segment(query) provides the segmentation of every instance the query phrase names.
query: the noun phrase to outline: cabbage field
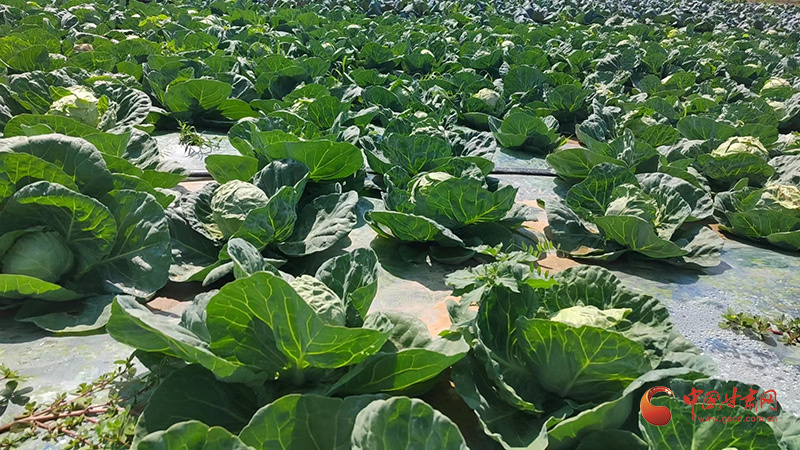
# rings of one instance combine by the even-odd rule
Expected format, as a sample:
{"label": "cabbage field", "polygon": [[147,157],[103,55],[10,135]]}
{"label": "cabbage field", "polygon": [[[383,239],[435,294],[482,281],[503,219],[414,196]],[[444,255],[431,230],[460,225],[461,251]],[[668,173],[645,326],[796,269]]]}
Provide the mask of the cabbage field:
{"label": "cabbage field", "polygon": [[[777,402],[775,388],[734,379],[679,330],[660,294],[618,273],[644,263],[663,274],[715,277],[737,264],[726,250],[730,245],[761,252],[747,264],[757,269],[780,257],[791,276],[765,292],[795,292],[800,284],[800,9],[790,6],[715,0],[544,0],[539,2],[443,0],[210,1],[0,0],[0,448],[183,449],[389,449],[767,449],[800,450],[800,420]],[[46,346],[70,341],[66,357],[89,361],[122,359],[95,381],[89,371],[53,368],[70,387],[62,395],[8,361],[46,362]],[[722,325],[769,343],[774,335],[789,346],[800,344],[800,320],[764,318],[731,311]],[[668,425],[654,425],[641,413],[654,405],[669,408]],[[411,312],[408,307],[422,291],[436,299]],[[526,180],[535,180],[548,195],[532,195]],[[168,137],[180,143],[178,154],[163,144]],[[650,398],[658,385],[669,393]]]}

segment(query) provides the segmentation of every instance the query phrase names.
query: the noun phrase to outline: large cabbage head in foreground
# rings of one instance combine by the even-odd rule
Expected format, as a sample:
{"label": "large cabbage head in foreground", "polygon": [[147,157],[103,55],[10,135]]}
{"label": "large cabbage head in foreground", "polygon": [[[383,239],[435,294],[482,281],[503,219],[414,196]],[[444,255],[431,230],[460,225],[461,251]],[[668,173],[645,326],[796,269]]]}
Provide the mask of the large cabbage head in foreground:
{"label": "large cabbage head in foreground", "polygon": [[54,134],[0,139],[0,306],[17,308],[17,320],[30,321],[48,330],[74,332],[98,329],[104,325],[114,294],[126,294],[141,299],[147,299],[166,284],[169,261],[169,230],[163,208],[154,197],[146,192],[126,189],[124,184],[116,184],[116,175],[108,169],[102,153],[86,140]]}
{"label": "large cabbage head in foreground", "polygon": [[41,231],[33,229],[20,234],[17,239],[12,239],[14,235],[9,236],[6,240],[13,241],[0,262],[1,272],[7,274],[22,275],[37,278],[50,283],[56,282],[73,268],[75,259],[73,252],[64,242],[62,236],[56,231]]}

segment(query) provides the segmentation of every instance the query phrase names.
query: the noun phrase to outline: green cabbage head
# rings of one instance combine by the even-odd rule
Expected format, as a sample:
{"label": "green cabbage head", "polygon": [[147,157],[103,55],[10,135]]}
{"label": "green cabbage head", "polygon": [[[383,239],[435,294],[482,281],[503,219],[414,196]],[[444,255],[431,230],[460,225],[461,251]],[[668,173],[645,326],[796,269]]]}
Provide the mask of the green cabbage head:
{"label": "green cabbage head", "polygon": [[430,172],[418,176],[412,183],[411,195],[410,199],[411,203],[416,203],[418,199],[423,198],[428,196],[431,188],[441,182],[455,177],[445,172]]}
{"label": "green cabbage head", "polygon": [[800,211],[800,188],[793,185],[776,185],[766,186],[761,195],[761,200],[770,203],[776,203],[786,209]]}
{"label": "green cabbage head", "polygon": [[228,239],[240,228],[247,215],[252,210],[266,205],[269,199],[266,193],[253,184],[238,180],[234,180],[221,185],[215,192],[211,201],[212,218],[219,228],[224,238]]}
{"label": "green cabbage head", "polygon": [[505,104],[501,101],[501,97],[499,93],[491,89],[487,88],[483,88],[473,95],[472,97],[485,103],[489,110],[495,115],[502,114],[505,108]]}
{"label": "green cabbage head", "polygon": [[714,157],[722,157],[738,153],[748,153],[753,154],[767,160],[769,157],[769,152],[760,141],[758,138],[749,136],[737,137],[732,137],[723,143],[710,154]]}
{"label": "green cabbage head", "polygon": [[64,239],[59,233],[52,231],[39,231],[24,234],[15,241],[2,258],[2,273],[28,276],[52,283],[56,283],[65,274],[71,270],[74,264],[74,255],[68,246],[64,243]]}
{"label": "green cabbage head", "polygon": [[81,86],[72,86],[67,89],[71,94],[63,97],[55,101],[51,106],[47,114],[65,116],[76,120],[92,127],[96,127],[100,121],[101,113],[98,106],[99,100],[88,88]]}
{"label": "green cabbage head", "polygon": [[772,100],[767,99],[766,101],[772,108],[776,113],[777,117],[782,118],[786,117],[786,106],[784,102]]}
{"label": "green cabbage head", "polygon": [[777,77],[773,77],[768,80],[764,85],[762,89],[762,93],[764,91],[780,89],[787,88],[791,88],[791,84],[786,80],[782,78]]}

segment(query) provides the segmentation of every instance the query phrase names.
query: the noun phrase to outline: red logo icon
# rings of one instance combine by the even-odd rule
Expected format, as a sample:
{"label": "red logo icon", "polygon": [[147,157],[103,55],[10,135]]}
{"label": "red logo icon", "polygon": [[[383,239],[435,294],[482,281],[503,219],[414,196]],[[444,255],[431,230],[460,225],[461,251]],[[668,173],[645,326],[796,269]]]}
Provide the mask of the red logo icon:
{"label": "red logo icon", "polygon": [[643,395],[640,404],[640,408],[643,418],[652,425],[661,426],[668,424],[671,419],[671,412],[666,406],[654,406],[650,401],[657,393],[666,393],[674,397],[675,397],[674,393],[668,388],[663,386],[658,386],[650,389]]}

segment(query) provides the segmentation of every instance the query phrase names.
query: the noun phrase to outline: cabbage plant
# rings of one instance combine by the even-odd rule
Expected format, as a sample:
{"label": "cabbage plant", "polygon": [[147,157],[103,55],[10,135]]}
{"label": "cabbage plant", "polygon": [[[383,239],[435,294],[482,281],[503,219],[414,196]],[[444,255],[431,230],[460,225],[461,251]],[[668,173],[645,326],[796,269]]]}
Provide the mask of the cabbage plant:
{"label": "cabbage plant", "polygon": [[[512,258],[455,273],[448,280],[462,296],[461,305],[452,302],[448,307],[455,327],[465,336],[471,348],[467,356],[454,366],[451,378],[459,394],[476,416],[484,433],[507,449],[536,448],[560,449],[621,447],[632,448],[666,448],[699,446],[777,448],[784,428],[748,419],[745,434],[739,434],[739,429],[697,427],[692,414],[728,415],[730,411],[693,409],[681,401],[693,388],[730,393],[734,387],[744,392],[765,392],[757,387],[713,379],[714,364],[676,330],[664,305],[653,297],[630,291],[606,268],[584,266],[572,267],[547,279]],[[649,388],[660,385],[671,387],[678,399],[659,399],[657,405],[669,405],[672,415],[669,427],[651,425],[641,418],[639,403]],[[735,413],[750,417],[781,414],[764,405],[751,412],[737,404]],[[792,423],[796,420],[784,413],[782,419]]]}
{"label": "cabbage plant", "polygon": [[383,194],[384,208],[365,213],[365,220],[379,236],[402,244],[416,257],[428,255],[441,262],[458,264],[475,256],[475,249],[483,245],[495,245],[514,241],[512,230],[518,228],[525,219],[533,219],[527,207],[515,204],[516,189],[510,186],[499,186],[485,178],[495,167],[491,161],[472,152],[470,145],[481,145],[492,138],[488,133],[472,133],[461,139],[464,151],[461,155],[445,137],[427,134],[421,130],[408,136],[392,133],[385,135],[373,149],[365,149],[366,158],[371,168],[380,175],[374,181],[386,189]]}
{"label": "cabbage plant", "polygon": [[[351,231],[357,223],[355,210],[359,197],[355,191],[342,192],[340,184],[324,185],[333,190],[321,195],[303,195],[311,184],[320,189],[323,185],[308,183],[315,175],[304,163],[291,159],[271,161],[251,176],[249,171],[233,175],[212,169],[221,183],[213,182],[185,196],[168,210],[173,242],[173,262],[170,272],[172,281],[202,281],[208,284],[231,274],[234,266],[226,244],[232,238],[244,239],[270,258],[272,266],[279,267],[289,259],[311,255],[330,248]],[[207,165],[222,168],[228,163],[209,158]]]}
{"label": "cabbage plant", "polygon": [[640,139],[636,139],[634,135],[628,128],[621,135],[607,142],[596,140],[590,134],[583,132],[582,127],[578,126],[577,133],[584,147],[562,147],[547,155],[547,161],[560,177],[568,180],[579,181],[587,177],[591,168],[598,164],[605,163],[615,164],[627,168],[635,173],[653,172],[658,166],[659,153],[651,146]]}
{"label": "cabbage plant", "polygon": [[493,89],[487,88],[482,88],[472,95],[465,98],[462,103],[463,111],[462,115],[465,122],[471,127],[476,129],[487,130],[490,122],[494,118],[502,117],[506,109],[506,101],[500,93]]}
{"label": "cabbage plant", "polygon": [[[6,103],[11,109],[0,111],[0,126],[4,127],[5,137],[30,134],[33,130],[47,128],[54,132],[85,138],[92,134],[98,134],[89,140],[97,146],[104,131],[119,135],[128,132],[134,133],[133,126],[148,130],[153,127],[147,122],[152,106],[151,98],[122,75],[117,76],[94,77],[88,72],[74,67],[72,71],[35,71],[11,75],[0,90],[7,93]],[[30,127],[26,133],[21,130]]]}
{"label": "cabbage plant", "polygon": [[755,188],[747,185],[747,180],[743,180],[735,185],[730,191],[721,192],[715,197],[714,214],[722,229],[744,238],[765,242],[787,250],[800,251],[800,157],[794,154],[775,158],[776,175],[762,188]]}
{"label": "cabbage plant", "polygon": [[115,174],[109,170],[100,152],[86,140],[57,135],[0,139],[0,305],[17,309],[16,320],[32,322],[45,329],[60,332],[82,332],[103,328],[114,295],[125,294],[138,299],[148,299],[167,282],[166,270],[169,266],[169,229],[162,205],[149,193],[116,183]]}
{"label": "cabbage plant", "polygon": [[775,171],[769,164],[770,154],[758,138],[750,136],[735,136],[728,139],[708,154],[702,154],[697,157],[697,162],[700,170],[714,185],[723,190],[728,188],[740,180],[746,178],[753,184],[757,186],[764,183]]}
{"label": "cabbage plant", "polygon": [[217,180],[184,197],[169,209],[174,251],[170,274],[173,281],[202,281],[209,284],[230,274],[233,266],[225,244],[232,238],[243,238],[270,258],[273,266],[279,267],[289,259],[312,255],[333,247],[355,227],[357,220],[355,210],[359,197],[356,190],[363,186],[364,158],[360,151],[350,143],[325,140],[303,140],[281,129],[262,129],[285,121],[264,117],[258,120],[244,119],[232,128],[229,137],[242,155],[211,155],[205,159],[207,170]]}
{"label": "cabbage plant", "polygon": [[662,259],[671,264],[697,268],[718,266],[722,245],[722,239],[708,227],[696,223],[712,214],[712,199],[706,192],[679,178],[663,173],[633,174],[628,169],[612,163],[602,163],[593,167],[585,179],[571,187],[564,198],[548,203],[547,214],[550,227],[549,233],[560,249],[577,258],[613,260],[628,252],[654,259]]}
{"label": "cabbage plant", "polygon": [[486,245],[510,244],[516,240],[513,231],[526,220],[535,220],[527,206],[515,203],[517,189],[511,186],[490,186],[479,167],[465,160],[455,159],[429,172],[421,172],[412,177],[409,173],[399,167],[390,170],[384,177],[388,189],[383,197],[385,209],[368,211],[365,215],[366,222],[380,237],[410,245],[412,253],[420,255],[429,254],[431,258],[444,263],[459,264],[473,257],[477,248]]}
{"label": "cabbage plant", "polygon": [[[494,169],[494,164],[484,156],[467,148],[459,152],[446,137],[434,135],[427,130],[423,129],[408,135],[397,133],[388,133],[382,136],[379,143],[370,148],[365,148],[364,153],[370,168],[375,172],[382,176],[393,170],[396,176],[401,173],[411,176],[415,176],[423,172],[435,172],[438,167],[445,166],[452,163],[456,160],[477,165],[486,176]],[[486,139],[492,139],[487,133],[472,133],[472,138],[465,143],[469,145],[485,145]]]}
{"label": "cabbage plant", "polygon": [[597,94],[580,86],[575,79],[567,75],[555,86],[547,86],[544,90],[544,101],[532,101],[526,108],[536,111],[536,115],[542,117],[553,116],[558,130],[567,134],[573,134],[575,127],[589,116],[590,100]]}
{"label": "cabbage plant", "polygon": [[501,121],[494,118],[489,119],[489,126],[495,138],[500,145],[507,148],[537,153],[547,153],[561,146],[566,140],[558,134],[558,121],[552,116],[541,118],[524,111],[514,110]]}
{"label": "cabbage plant", "polygon": [[[311,393],[328,396],[388,394],[394,395],[419,394],[429,390],[440,374],[466,354],[468,347],[458,334],[432,338],[423,322],[416,317],[398,312],[369,312],[377,290],[377,257],[370,249],[360,249],[325,261],[313,276],[285,277],[269,271],[257,249],[246,241],[234,237],[229,243],[229,250],[237,268],[237,278],[220,289],[199,295],[183,314],[180,323],[155,314],[128,297],[121,296],[114,302],[107,330],[113,338],[153,357],[177,359],[190,365],[171,374],[154,392],[137,425],[137,437],[168,428],[178,422],[190,419],[200,420],[210,426],[224,426],[232,432],[239,432],[258,408],[284,394]],[[211,395],[227,410],[211,413],[206,406]]]}
{"label": "cabbage plant", "polygon": [[71,118],[91,127],[97,127],[102,116],[108,108],[108,98],[103,96],[97,98],[91,90],[83,86],[71,86],[62,91],[58,94],[63,95],[51,104],[47,114],[58,115]]}

